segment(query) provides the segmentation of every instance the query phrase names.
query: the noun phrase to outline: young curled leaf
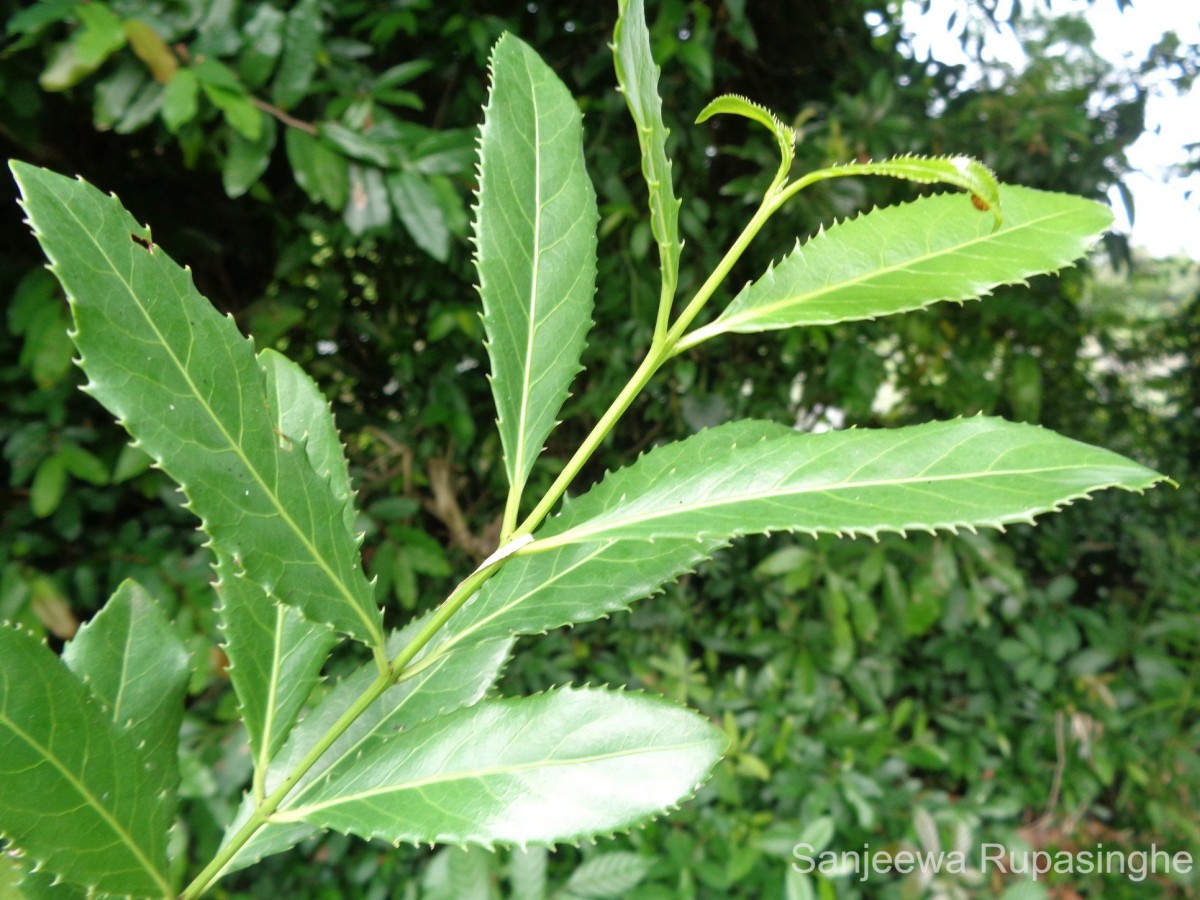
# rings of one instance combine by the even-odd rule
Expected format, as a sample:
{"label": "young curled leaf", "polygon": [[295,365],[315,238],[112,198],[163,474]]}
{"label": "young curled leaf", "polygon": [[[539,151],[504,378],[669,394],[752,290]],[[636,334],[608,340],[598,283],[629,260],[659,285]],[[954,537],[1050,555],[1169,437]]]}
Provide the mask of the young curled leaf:
{"label": "young curled leaf", "polygon": [[984,164],[970,157],[962,155],[938,157],[926,157],[915,155],[904,155],[884,160],[838,165],[811,173],[796,183],[796,189],[829,178],[857,175],[878,175],[899,178],[923,184],[947,184],[969,191],[974,208],[982,212],[991,211],[994,221],[993,230],[998,230],[1003,222],[1000,189],[994,173]]}
{"label": "young curled leaf", "polygon": [[782,183],[794,161],[795,131],[784,123],[773,113],[765,107],[739,95],[728,94],[715,98],[700,112],[695,121],[698,125],[718,114],[738,115],[756,122],[767,128],[775,138],[781,154],[781,162],[776,178],[776,183]]}

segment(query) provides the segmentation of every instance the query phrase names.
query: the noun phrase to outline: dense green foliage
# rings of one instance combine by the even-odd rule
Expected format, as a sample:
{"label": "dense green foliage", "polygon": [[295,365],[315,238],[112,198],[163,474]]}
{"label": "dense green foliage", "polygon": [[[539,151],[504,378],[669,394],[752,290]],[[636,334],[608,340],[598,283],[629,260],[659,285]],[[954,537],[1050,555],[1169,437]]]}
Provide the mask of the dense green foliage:
{"label": "dense green foliage", "polygon": [[[1128,453],[1173,475],[1184,487],[1132,505],[1116,497],[1073,509],[1034,532],[850,544],[782,537],[731,552],[629,617],[546,638],[505,675],[505,692],[582,679],[651,686],[721,720],[734,748],[713,784],[680,816],[623,840],[633,857],[597,847],[569,886],[577,894],[755,896],[805,890],[786,872],[793,843],[826,835],[839,847],[898,841],[976,841],[1015,833],[1034,846],[1152,840],[1195,849],[1197,609],[1200,574],[1195,536],[1196,281],[1146,265],[1142,281],[1091,284],[1078,272],[963,309],[771,337],[722,337],[720,353],[688,352],[651,390],[591,478],[645,446],[741,415],[892,425],[972,411],[1007,414]],[[300,2],[293,11],[237,2],[164,14],[147,4],[114,5],[120,20],[143,19],[164,43],[105,19],[102,4],[47,4],[17,20],[1,70],[7,152],[84,176],[118,192],[170,253],[193,261],[199,285],[264,345],[290,349],[320,378],[351,448],[370,571],[392,598],[387,625],[430,603],[495,545],[507,482],[482,370],[465,205],[487,48],[505,26],[534,42],[583,102],[588,166],[598,185],[602,234],[596,320],[607,325],[566,408],[577,424],[554,432],[548,453],[527,474],[536,494],[615,392],[650,338],[659,290],[648,277],[670,218],[644,223],[638,156],[603,46],[613,22],[611,9],[521,11],[498,19],[481,10],[418,3],[396,10]],[[1120,148],[1138,134],[1145,88],[1071,63],[1081,43],[1051,52],[995,90],[954,90],[955,73],[898,56],[894,29],[872,38],[854,6],[786,12],[669,2],[651,10],[678,196],[685,196],[678,292],[689,295],[752,210],[742,204],[774,171],[774,141],[723,116],[704,128],[685,125],[718,89],[749,94],[793,118],[800,168],[907,151],[972,151],[1011,181],[1098,196],[1122,171]],[[4,504],[0,614],[63,638],[129,575],[167,605],[192,662],[182,767],[197,856],[233,814],[250,760],[235,729],[207,588],[210,560],[171,487],[74,388],[65,306],[12,213],[6,224],[4,410],[0,426],[12,502]],[[250,870],[231,889],[390,893],[413,857],[351,851],[336,837],[322,844],[322,865]],[[749,254],[730,286],[762,272],[771,249],[861,206],[912,196],[897,185],[841,180],[819,186]],[[490,869],[513,885],[536,883],[542,854],[484,857],[454,852],[416,863],[432,896],[481,896]],[[158,82],[169,55],[187,76],[168,92]],[[575,854],[552,857],[552,882],[565,883]],[[1169,70],[1175,50],[1165,43],[1143,74]],[[1090,118],[1082,102],[1097,77],[1105,93]],[[1116,882],[1107,893],[1160,891],[1173,887]]]}

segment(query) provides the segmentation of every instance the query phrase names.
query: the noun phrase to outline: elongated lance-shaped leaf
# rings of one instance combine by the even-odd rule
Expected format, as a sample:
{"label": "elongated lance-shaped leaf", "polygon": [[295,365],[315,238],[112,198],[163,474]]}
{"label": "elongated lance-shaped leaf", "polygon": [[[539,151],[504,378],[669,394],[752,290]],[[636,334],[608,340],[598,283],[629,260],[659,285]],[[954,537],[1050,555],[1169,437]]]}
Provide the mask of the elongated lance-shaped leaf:
{"label": "elongated lance-shaped leaf", "polygon": [[46,646],[26,632],[0,625],[0,837],[25,854],[28,861],[42,865],[67,880],[108,894],[167,897],[174,896],[167,872],[167,829],[163,827],[162,805],[173,806],[172,798],[160,797],[146,774],[134,737],[113,725],[109,712]]}
{"label": "elongated lance-shaped leaf", "polygon": [[[305,775],[280,806],[281,812],[304,803],[320,782],[339,775],[379,743],[443,713],[478,702],[494,682],[511,651],[512,639],[507,636],[440,657],[412,677],[389,689],[360,716]],[[293,730],[280,753],[273,758],[266,779],[266,790],[272,790],[288,775],[298,761],[378,675],[376,668],[368,664],[340,681]],[[319,832],[315,826],[301,820],[284,823],[269,822],[237,852],[226,871],[231,871],[253,864],[265,856],[280,852]],[[425,621],[421,618],[392,635],[388,643],[389,656],[394,656],[414,637]],[[253,798],[247,797],[226,834],[232,835],[253,812]]]}
{"label": "elongated lance-shaped leaf", "polygon": [[711,101],[698,115],[695,122],[699,124],[718,114],[728,114],[740,116],[759,123],[768,129],[775,138],[781,155],[781,160],[776,179],[776,183],[781,183],[793,164],[796,135],[794,130],[785,124],[772,112],[765,107],[740,95],[729,94],[718,97]]}
{"label": "elongated lance-shaped leaf", "polygon": [[1116,454],[1067,439],[1041,428],[982,417],[889,430],[858,430],[812,435],[769,423],[747,421],[721,426],[656,450],[610,476],[547,523],[536,539],[487,584],[463,611],[450,647],[509,633],[535,633],[566,624],[591,620],[621,609],[687,571],[737,535],[781,530],[873,537],[885,532],[952,530],[1032,521],[1032,517],[1109,486],[1140,492],[1164,477]]}
{"label": "elongated lance-shaped leaf", "polygon": [[302,806],[294,808],[280,818],[301,818],[313,824],[363,836],[397,841],[485,845],[572,842],[629,828],[670,808],[694,793],[728,744],[724,734],[698,715],[661,699],[609,690],[565,688],[530,697],[485,702],[435,719],[378,745],[338,777],[320,783]]}
{"label": "elongated lance-shaped leaf", "polygon": [[134,742],[142,766],[138,774],[144,788],[156,798],[154,825],[164,831],[170,828],[174,815],[179,778],[178,747],[190,661],[186,648],[155,600],[136,582],[125,580],[98,614],[85,624],[63,650],[63,661],[105,708],[114,727],[126,733]]}
{"label": "elongated lance-shaped leaf", "polygon": [[[259,787],[269,759],[281,746],[318,679],[321,668],[336,638],[327,628],[303,618],[237,570],[228,554],[218,552],[217,581],[222,629],[226,638],[225,651],[231,663],[229,673],[243,711],[256,769],[256,783]],[[263,350],[258,357],[265,376],[268,407],[274,419],[273,427],[283,450],[305,453],[316,474],[327,482],[335,502],[341,505],[343,523],[348,532],[353,530],[353,496],[345,459],[329,406],[316,384],[294,363],[275,351]]]}
{"label": "elongated lance-shaped leaf", "polygon": [[666,143],[669,133],[663,121],[661,99],[659,93],[659,69],[653,59],[643,0],[620,0],[618,20],[614,30],[613,49],[617,80],[637,129],[643,174],[648,187],[652,232],[658,245],[662,283],[660,313],[668,316],[677,285],[681,243],[678,226],[678,215],[681,202],[674,197],[671,162],[666,153]]}
{"label": "elongated lance-shaped leaf", "polygon": [[584,168],[581,115],[568,90],[532,49],[508,33],[494,47],[490,65],[492,85],[481,131],[479,191],[475,230],[479,284],[498,422],[510,490],[505,522],[515,522],[521,491],[576,375],[591,318],[595,285],[597,207],[593,188]]}
{"label": "elongated lance-shaped leaf", "polygon": [[189,273],[175,264],[115,199],[82,182],[20,163],[12,163],[33,228],[71,302],[76,328],[73,336],[90,383],[85,388],[116,416],[137,442],[180,485],[216,549],[230,556],[247,577],[314,621],[326,623],[375,647],[383,644],[381,615],[360,565],[356,537],[345,527],[344,508],[302,450],[276,435],[266,381],[250,343],[196,291]]}
{"label": "elongated lance-shaped leaf", "polygon": [[1081,257],[1111,223],[1111,212],[1099,204],[1073,196],[1005,185],[1002,191],[1006,222],[996,232],[962,195],[948,194],[918,199],[910,203],[875,210],[828,229],[797,248],[758,280],[744,288],[716,320],[685,337],[681,346],[692,346],[722,332],[750,332],[873,318],[921,308],[943,300],[962,301],[984,296],[1000,285],[1016,283],[1036,274],[1055,271]]}

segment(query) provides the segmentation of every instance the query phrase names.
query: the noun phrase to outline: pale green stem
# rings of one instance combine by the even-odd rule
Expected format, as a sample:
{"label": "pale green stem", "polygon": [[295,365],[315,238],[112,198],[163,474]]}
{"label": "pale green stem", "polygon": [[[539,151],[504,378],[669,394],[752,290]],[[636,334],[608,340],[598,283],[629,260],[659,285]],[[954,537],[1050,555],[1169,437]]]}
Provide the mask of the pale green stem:
{"label": "pale green stem", "polygon": [[516,526],[518,517],[523,486],[511,485],[509,491],[504,510],[499,540],[501,546],[507,542]]}
{"label": "pale green stem", "polygon": [[513,538],[532,533],[542,522],[619,419],[662,364],[675,354],[675,346],[691,323],[724,280],[768,218],[778,207],[773,195],[768,195],[752,219],[661,340],[656,336],[646,356],[630,380],[603,415],[568,462],[538,505],[512,534]]}
{"label": "pale green stem", "polygon": [[309,750],[278,787],[259,804],[244,824],[217,853],[208,864],[179,895],[180,900],[194,900],[207,890],[237,853],[264,824],[304,775],[360,715],[394,683],[391,674],[381,673],[360,697],[353,703]]}

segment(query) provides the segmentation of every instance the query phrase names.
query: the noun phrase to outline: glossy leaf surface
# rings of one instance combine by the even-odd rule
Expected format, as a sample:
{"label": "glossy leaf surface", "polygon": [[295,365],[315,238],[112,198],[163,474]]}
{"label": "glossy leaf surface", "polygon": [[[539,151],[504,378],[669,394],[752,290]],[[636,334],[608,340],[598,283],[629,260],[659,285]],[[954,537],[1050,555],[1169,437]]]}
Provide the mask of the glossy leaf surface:
{"label": "glossy leaf surface", "polygon": [[595,286],[597,209],[594,191],[584,167],[581,118],[578,107],[565,86],[533,50],[512,35],[504,35],[494,48],[491,62],[492,84],[481,130],[480,183],[475,234],[479,282],[498,423],[511,490],[510,508],[519,496],[577,372],[591,316]]}
{"label": "glossy leaf surface", "polygon": [[609,477],[550,520],[531,545],[501,571],[462,612],[452,644],[515,633],[536,633],[566,624],[591,620],[621,609],[687,571],[737,535],[781,530],[849,535],[966,528],[1032,521],[1032,517],[1109,486],[1140,492],[1164,477],[1116,454],[1066,439],[1042,428],[983,417],[887,430],[854,430],[813,435],[798,433],[775,423],[744,421],[721,426],[657,449]]}
{"label": "glossy leaf surface", "polygon": [[661,699],[608,690],[565,688],[530,697],[484,702],[434,720],[410,732],[393,735],[355,761],[341,776],[319,784],[302,805],[286,814],[323,827],[393,841],[494,845],[575,841],[627,828],[669,809],[694,792],[723,752],[727,738],[700,716]]}
{"label": "glossy leaf surface", "polygon": [[228,555],[252,581],[315,621],[327,623],[370,644],[382,644],[381,616],[360,566],[356,539],[346,526],[343,504],[298,448],[277,434],[266,381],[250,343],[196,291],[188,272],[175,264],[119,204],[90,185],[20,163],[12,163],[36,234],[71,302],[76,324],[74,339],[90,382],[87,388],[182,487],[217,550]]}
{"label": "glossy leaf surface", "polygon": [[157,797],[154,785],[143,777],[143,765],[132,736],[116,728],[102,705],[47,647],[27,632],[0,626],[0,833],[33,862],[42,863],[69,881],[118,895],[165,896],[173,895],[166,872],[167,832],[162,826],[163,798]]}

